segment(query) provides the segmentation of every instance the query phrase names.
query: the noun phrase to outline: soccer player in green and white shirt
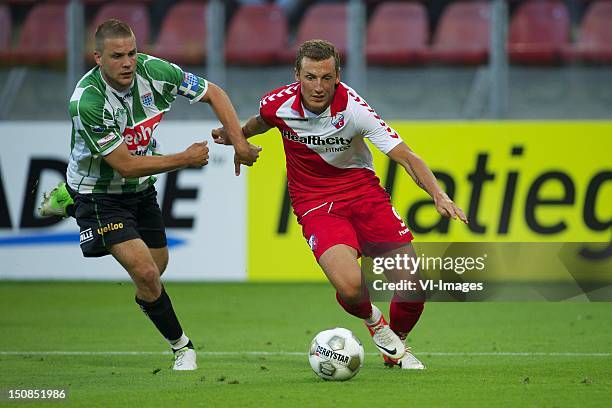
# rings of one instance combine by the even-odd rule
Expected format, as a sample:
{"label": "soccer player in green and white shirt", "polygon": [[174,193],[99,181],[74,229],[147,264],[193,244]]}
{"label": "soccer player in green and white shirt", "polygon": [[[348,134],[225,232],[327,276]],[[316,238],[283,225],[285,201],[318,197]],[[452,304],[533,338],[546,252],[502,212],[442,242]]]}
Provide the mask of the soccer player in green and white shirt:
{"label": "soccer player in green and white shirt", "polygon": [[154,155],[156,141],[152,134],[178,94],[188,98],[193,103],[200,101],[210,104],[225,129],[229,129],[235,150],[236,174],[241,164],[250,166],[257,160],[260,148],[248,143],[244,137],[235,111],[225,92],[217,86],[173,64],[151,56],[137,53],[134,34],[128,25],[118,20],[107,20],[98,27],[95,34],[95,60],[97,65],[80,80],[70,100],[69,109],[72,120],[71,151],[67,174],[67,186],[60,186],[42,201],[41,215],[61,213],[72,198],[74,202],[74,215],[80,228],[80,246],[85,257],[97,257],[110,254],[126,269],[136,286],[136,302],[169,343],[175,354],[174,370],[194,370],[197,366],[193,344],[183,331],[160,279],[168,263],[168,252],[164,225],[156,197],[154,174],[190,167],[202,167],[208,163],[207,141],[195,143],[182,152],[169,155]]}

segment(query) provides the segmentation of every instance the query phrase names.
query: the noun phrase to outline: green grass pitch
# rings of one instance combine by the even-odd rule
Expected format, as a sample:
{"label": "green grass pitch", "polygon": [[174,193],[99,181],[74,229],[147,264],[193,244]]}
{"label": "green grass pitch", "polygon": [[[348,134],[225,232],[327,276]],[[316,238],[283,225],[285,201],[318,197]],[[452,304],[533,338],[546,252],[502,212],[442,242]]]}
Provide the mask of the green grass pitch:
{"label": "green grass pitch", "polygon": [[[348,315],[336,304],[331,287],[326,284],[280,284],[170,283],[166,285],[185,330],[197,346],[200,368],[194,372],[172,372],[167,346],[133,301],[133,289],[130,283],[36,283],[0,282],[0,389],[5,403],[8,389],[68,388],[68,398],[57,406],[111,407],[116,406],[226,407],[313,406],[371,407],[386,406],[531,406],[535,407],[610,406],[612,399],[612,303],[429,303],[419,324],[409,338],[416,355],[429,367],[421,372],[385,369],[360,321]],[[343,383],[321,381],[310,369],[305,353],[316,332],[335,326],[348,327],[362,340],[367,353],[364,366],[355,378]],[[56,352],[85,352],[77,355]],[[138,352],[133,354],[115,354],[119,352]],[[384,311],[389,305],[379,304]]]}

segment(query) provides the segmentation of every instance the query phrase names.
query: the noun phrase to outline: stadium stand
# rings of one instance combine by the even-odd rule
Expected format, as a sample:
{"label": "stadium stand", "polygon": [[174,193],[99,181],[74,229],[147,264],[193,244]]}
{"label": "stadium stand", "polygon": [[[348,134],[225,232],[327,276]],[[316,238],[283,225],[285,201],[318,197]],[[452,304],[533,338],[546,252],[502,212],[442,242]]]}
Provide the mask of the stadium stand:
{"label": "stadium stand", "polygon": [[429,39],[429,26],[426,11],[423,5],[419,3],[387,2],[376,8],[370,20],[367,31],[366,44],[366,56],[368,63],[379,65],[409,65],[423,63],[425,59],[425,53]]}
{"label": "stadium stand", "polygon": [[229,26],[226,38],[226,58],[228,63],[240,65],[267,65],[274,64],[280,61],[280,52],[287,49],[288,33],[288,21],[283,11],[279,6],[272,4],[243,5],[235,14]]}
{"label": "stadium stand", "polygon": [[324,39],[330,41],[335,44],[343,60],[345,60],[347,49],[347,9],[346,4],[325,3],[311,5],[307,10],[299,25],[296,37],[296,44],[291,47],[282,53],[282,61],[290,63],[294,61],[297,45],[314,38]]}
{"label": "stadium stand", "polygon": [[591,63],[606,64],[612,63],[612,1],[600,1],[593,2],[587,10],[582,20],[575,45],[566,50],[565,55],[567,61],[582,61]]}
{"label": "stadium stand", "polygon": [[206,15],[207,5],[203,2],[187,0],[178,2],[171,7],[162,21],[161,28],[154,50],[154,55],[180,64],[199,65],[203,64],[206,56]]}
{"label": "stadium stand", "polygon": [[15,62],[19,64],[36,64],[55,65],[64,63],[66,52],[66,14],[64,2],[59,1],[55,2],[39,3],[32,6],[24,21],[18,41],[12,53]]}
{"label": "stadium stand", "polygon": [[0,60],[3,66],[9,62],[9,55],[12,43],[12,22],[11,17],[10,10],[8,6],[4,4],[0,4]]}
{"label": "stadium stand", "polygon": [[[71,0],[42,0],[44,1],[38,0],[0,0],[0,2],[5,3],[16,5],[26,5],[24,6],[32,5],[36,3],[41,3],[45,1],[48,3],[61,3],[66,4]],[[92,4],[94,5],[108,2],[111,0],[80,0],[82,3],[87,5]],[[143,0],[148,2],[153,0]],[[133,1],[131,0],[125,0],[128,1]]]}
{"label": "stadium stand", "polygon": [[509,33],[508,51],[511,62],[520,64],[533,65],[549,65],[558,64],[561,60],[563,51],[568,45],[570,33],[570,22],[567,9],[561,0],[532,0],[520,5],[512,17],[510,24]]}
{"label": "stadium stand", "polygon": [[18,5],[32,5],[36,3],[38,1],[36,0],[7,0],[3,3]]}
{"label": "stadium stand", "polygon": [[113,18],[121,20],[130,25],[137,39],[137,46],[139,50],[146,51],[150,44],[151,31],[150,26],[150,22],[146,4],[143,2],[127,2],[124,0],[117,0],[105,4],[99,9],[90,25],[88,37],[87,54],[91,56],[94,46],[93,37],[96,29],[103,21]]}
{"label": "stadium stand", "polygon": [[444,11],[435,33],[429,55],[430,61],[449,64],[472,65],[485,64],[488,58],[490,37],[491,15],[490,3],[486,1],[459,1],[448,5]]}

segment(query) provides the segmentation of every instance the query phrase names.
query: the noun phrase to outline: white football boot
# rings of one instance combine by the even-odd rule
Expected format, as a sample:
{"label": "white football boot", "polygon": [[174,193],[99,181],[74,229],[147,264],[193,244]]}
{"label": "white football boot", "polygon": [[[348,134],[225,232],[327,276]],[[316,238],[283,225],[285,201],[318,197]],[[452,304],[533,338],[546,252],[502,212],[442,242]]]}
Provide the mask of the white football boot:
{"label": "white football boot", "polygon": [[405,346],[405,354],[399,359],[393,359],[383,355],[384,361],[385,366],[391,368],[398,365],[401,369],[422,370],[426,368],[424,364],[413,355],[409,347]]}
{"label": "white football boot", "polygon": [[196,356],[195,350],[188,347],[184,347],[174,352],[175,358],[173,369],[174,370],[184,371],[189,370],[193,370],[197,369]]}
{"label": "white football boot", "polygon": [[378,349],[384,356],[394,360],[399,360],[404,356],[406,347],[399,337],[392,330],[384,318],[381,313],[380,319],[375,323],[371,325],[365,323],[372,337],[374,343]]}

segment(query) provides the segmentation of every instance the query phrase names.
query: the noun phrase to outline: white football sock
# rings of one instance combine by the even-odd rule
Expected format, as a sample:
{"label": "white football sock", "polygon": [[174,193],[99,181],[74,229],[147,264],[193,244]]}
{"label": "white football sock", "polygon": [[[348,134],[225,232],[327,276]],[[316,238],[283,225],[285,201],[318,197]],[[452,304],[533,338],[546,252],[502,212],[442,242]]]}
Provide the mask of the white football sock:
{"label": "white football sock", "polygon": [[367,325],[372,325],[378,322],[382,316],[382,313],[378,307],[373,304],[372,305],[372,313],[370,317],[366,319],[364,319]]}
{"label": "white football sock", "polygon": [[179,339],[173,341],[169,340],[168,341],[173,350],[178,350],[186,346],[189,342],[190,341],[188,337],[183,333]]}

